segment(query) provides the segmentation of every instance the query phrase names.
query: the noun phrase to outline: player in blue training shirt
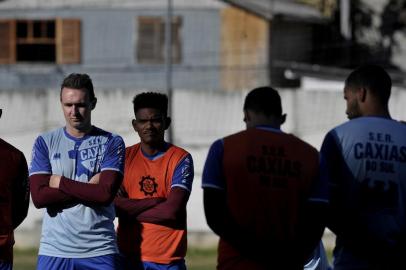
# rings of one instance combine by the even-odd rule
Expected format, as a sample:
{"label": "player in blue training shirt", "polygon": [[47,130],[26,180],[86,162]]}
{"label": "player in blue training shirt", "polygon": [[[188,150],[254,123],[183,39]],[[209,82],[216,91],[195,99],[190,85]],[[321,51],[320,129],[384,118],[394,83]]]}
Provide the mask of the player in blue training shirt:
{"label": "player in blue training shirt", "polygon": [[95,97],[92,82],[89,76],[85,74],[71,74],[62,81],[60,99],[66,123],[65,127],[42,134],[36,139],[33,149],[30,171],[30,183],[33,202],[37,208],[46,208],[43,221],[37,269],[63,270],[84,269],[111,270],[119,268],[119,260],[114,227],[115,210],[112,202],[123,179],[123,170],[125,147],[121,137],[100,129],[91,124],[91,112],[95,107],[97,101]]}
{"label": "player in blue training shirt", "polygon": [[325,158],[329,169],[331,193],[328,227],[337,235],[334,252],[334,269],[405,269],[406,263],[403,254],[406,249],[405,243],[406,235],[406,125],[392,119],[389,112],[388,103],[391,92],[391,78],[383,68],[373,65],[366,65],[360,67],[352,72],[345,80],[344,97],[347,106],[346,111],[349,121],[333,129],[326,135],[321,150]]}
{"label": "player in blue training shirt", "polygon": [[327,269],[328,265],[320,239],[324,229],[324,210],[328,204],[327,183],[325,168],[317,150],[294,136],[281,131],[280,126],[284,123],[286,115],[282,114],[281,100],[277,91],[269,87],[262,87],[252,90],[247,96],[244,103],[244,119],[247,129],[214,142],[209,151],[203,171],[202,184],[204,191],[204,206],[208,225],[220,237],[217,269],[229,270],[303,269],[306,264],[306,269]]}

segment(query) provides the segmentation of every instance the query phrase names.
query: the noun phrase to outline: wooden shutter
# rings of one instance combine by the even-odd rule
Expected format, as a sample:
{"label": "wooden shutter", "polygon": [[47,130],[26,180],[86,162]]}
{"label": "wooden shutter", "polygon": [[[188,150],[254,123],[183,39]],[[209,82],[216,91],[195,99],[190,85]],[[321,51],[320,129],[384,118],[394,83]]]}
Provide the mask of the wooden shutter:
{"label": "wooden shutter", "polygon": [[164,39],[164,28],[162,28],[161,17],[139,17],[138,22],[138,27],[137,50],[137,61],[140,63],[163,63],[164,61],[163,47]]}
{"label": "wooden shutter", "polygon": [[16,55],[16,29],[15,25],[16,25],[14,20],[0,20],[0,64],[10,64],[15,63]]}
{"label": "wooden shutter", "polygon": [[[182,18],[179,16],[177,16],[172,18],[171,32],[172,32],[171,38],[172,60],[171,58],[172,62],[176,64],[181,63],[182,59],[182,43],[181,36]],[[160,49],[162,53],[162,55],[166,55],[165,41],[165,37],[166,31],[165,27],[166,22],[163,18],[161,21],[161,45]]]}
{"label": "wooden shutter", "polygon": [[173,18],[172,25],[172,62],[175,63],[181,63],[182,59],[182,41],[181,36],[182,18],[178,16]]}
{"label": "wooden shutter", "polygon": [[80,55],[81,47],[81,24],[80,20],[76,19],[57,19],[56,24],[56,58],[58,64],[75,64],[80,63],[81,53]]}
{"label": "wooden shutter", "polygon": [[[139,63],[164,63],[165,59],[165,17],[139,17],[138,22],[138,31],[137,54],[137,59]],[[178,16],[173,18],[172,23],[172,59],[173,63],[180,63],[182,59],[182,45],[180,33],[182,25],[182,18]]]}

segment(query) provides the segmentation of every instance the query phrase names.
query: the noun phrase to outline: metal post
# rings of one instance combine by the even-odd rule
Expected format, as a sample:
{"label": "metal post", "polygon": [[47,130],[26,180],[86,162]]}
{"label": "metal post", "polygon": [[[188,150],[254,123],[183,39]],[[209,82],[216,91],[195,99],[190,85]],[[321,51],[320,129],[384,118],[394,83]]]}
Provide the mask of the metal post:
{"label": "metal post", "polygon": [[350,0],[342,0],[338,3],[340,3],[340,31],[343,37],[347,40],[351,40],[352,37],[350,12],[351,12]]}
{"label": "metal post", "polygon": [[[167,11],[165,25],[165,47],[166,51],[165,56],[166,78],[166,89],[168,97],[168,113],[172,118],[172,60],[172,10],[173,12],[172,0],[168,0],[167,5]],[[167,132],[167,138],[169,142],[173,143],[173,134],[171,126]]]}

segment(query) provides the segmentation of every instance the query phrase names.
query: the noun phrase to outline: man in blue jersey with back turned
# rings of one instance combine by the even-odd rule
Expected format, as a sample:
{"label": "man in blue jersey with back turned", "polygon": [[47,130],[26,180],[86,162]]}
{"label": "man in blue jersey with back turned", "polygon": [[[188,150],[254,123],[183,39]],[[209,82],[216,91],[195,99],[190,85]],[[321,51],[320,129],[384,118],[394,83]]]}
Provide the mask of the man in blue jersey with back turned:
{"label": "man in blue jersey with back turned", "polygon": [[344,98],[346,102],[346,113],[350,121],[336,127],[327,134],[324,140],[321,151],[326,160],[330,176],[330,189],[331,193],[328,226],[337,236],[334,252],[334,269],[405,269],[406,262],[404,258],[406,227],[406,125],[392,119],[389,112],[388,105],[391,92],[391,78],[383,68],[373,65],[365,65],[354,70],[346,79],[344,89]]}
{"label": "man in blue jersey with back turned", "polygon": [[124,143],[121,137],[93,126],[91,122],[91,111],[95,108],[97,100],[94,93],[92,81],[87,74],[71,74],[64,79],[61,86],[60,99],[66,123],[64,127],[42,134],[36,139],[33,149],[30,171],[30,184],[33,202],[37,208],[46,208],[43,221],[37,269],[62,270],[84,269],[95,270],[111,270],[119,268],[119,260],[114,227],[115,210],[112,202],[123,179],[123,172],[125,148]]}

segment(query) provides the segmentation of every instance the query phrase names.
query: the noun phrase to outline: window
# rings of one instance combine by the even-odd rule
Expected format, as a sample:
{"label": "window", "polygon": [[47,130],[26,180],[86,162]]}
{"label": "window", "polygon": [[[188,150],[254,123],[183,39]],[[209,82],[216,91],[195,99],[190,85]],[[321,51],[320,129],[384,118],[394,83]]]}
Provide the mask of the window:
{"label": "window", "polygon": [[55,49],[55,21],[50,20],[48,21],[41,21],[37,20],[29,21],[22,21],[18,20],[16,23],[16,62],[55,62],[56,58]]}
{"label": "window", "polygon": [[[160,64],[165,62],[165,18],[161,17],[138,17],[138,33],[137,52],[136,56],[139,63],[143,63]],[[181,63],[181,42],[180,31],[182,24],[181,17],[174,17],[172,20],[172,63]]]}
{"label": "window", "polygon": [[10,64],[22,62],[27,63],[41,63],[45,62],[63,64],[80,63],[80,21],[75,19],[50,19],[46,20],[0,20],[0,64]]}

